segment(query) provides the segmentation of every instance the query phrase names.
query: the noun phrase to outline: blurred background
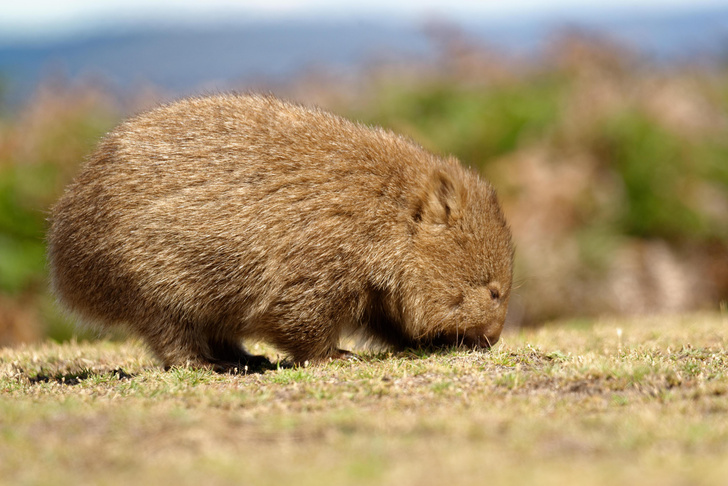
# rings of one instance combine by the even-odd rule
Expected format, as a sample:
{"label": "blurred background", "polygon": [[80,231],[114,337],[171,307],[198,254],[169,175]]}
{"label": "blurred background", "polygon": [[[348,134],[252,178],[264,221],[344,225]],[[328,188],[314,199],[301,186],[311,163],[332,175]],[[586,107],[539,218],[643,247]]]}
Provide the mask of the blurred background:
{"label": "blurred background", "polygon": [[508,1],[424,0],[347,2],[329,0],[179,1],[28,1],[0,6],[0,346],[49,338],[85,337],[57,307],[48,291],[44,243],[48,210],[100,137],[124,117],[180,96],[233,90],[269,92],[307,104],[317,104],[342,115],[407,134],[434,152],[454,155],[492,181],[498,189],[517,244],[516,285],[508,319],[508,327],[539,326],[557,319],[577,320],[605,314],[671,313],[724,308],[728,293],[728,2],[685,0],[615,0],[596,8],[575,0],[512,0]]}

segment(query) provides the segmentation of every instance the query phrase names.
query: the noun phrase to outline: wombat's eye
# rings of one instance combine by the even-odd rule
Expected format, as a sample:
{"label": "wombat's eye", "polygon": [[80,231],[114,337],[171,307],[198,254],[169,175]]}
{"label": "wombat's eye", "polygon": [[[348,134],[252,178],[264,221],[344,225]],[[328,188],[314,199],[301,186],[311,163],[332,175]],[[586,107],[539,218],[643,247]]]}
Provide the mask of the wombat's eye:
{"label": "wombat's eye", "polygon": [[491,288],[489,289],[491,297],[494,300],[498,300],[500,297],[500,292],[495,288]]}

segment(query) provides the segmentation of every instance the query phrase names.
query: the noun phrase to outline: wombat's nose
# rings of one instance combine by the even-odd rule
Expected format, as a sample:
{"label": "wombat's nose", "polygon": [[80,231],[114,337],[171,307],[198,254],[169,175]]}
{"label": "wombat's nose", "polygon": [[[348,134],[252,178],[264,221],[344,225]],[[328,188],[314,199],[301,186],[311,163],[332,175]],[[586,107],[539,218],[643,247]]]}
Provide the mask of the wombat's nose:
{"label": "wombat's nose", "polygon": [[487,333],[482,329],[474,329],[466,331],[463,342],[467,347],[480,348],[488,349],[497,343],[501,332],[493,333],[495,332]]}

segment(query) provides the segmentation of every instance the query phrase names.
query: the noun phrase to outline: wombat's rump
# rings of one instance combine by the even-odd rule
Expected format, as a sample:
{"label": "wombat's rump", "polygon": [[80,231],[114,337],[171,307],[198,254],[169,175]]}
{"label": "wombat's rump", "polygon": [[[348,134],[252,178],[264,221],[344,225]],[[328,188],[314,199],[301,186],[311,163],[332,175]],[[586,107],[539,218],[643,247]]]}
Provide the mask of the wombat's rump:
{"label": "wombat's rump", "polygon": [[336,356],[342,332],[359,332],[372,339],[398,347],[431,344],[462,344],[487,347],[499,339],[511,289],[513,251],[510,234],[492,187],[454,160],[434,156],[411,141],[383,129],[366,127],[324,112],[261,96],[223,95],[178,101],[125,121],[104,139],[52,211],[48,253],[54,290],[61,301],[84,319],[105,326],[123,325],[142,336],[165,366],[188,365],[230,369],[252,361],[240,344],[244,338],[262,339],[289,354],[295,363]]}

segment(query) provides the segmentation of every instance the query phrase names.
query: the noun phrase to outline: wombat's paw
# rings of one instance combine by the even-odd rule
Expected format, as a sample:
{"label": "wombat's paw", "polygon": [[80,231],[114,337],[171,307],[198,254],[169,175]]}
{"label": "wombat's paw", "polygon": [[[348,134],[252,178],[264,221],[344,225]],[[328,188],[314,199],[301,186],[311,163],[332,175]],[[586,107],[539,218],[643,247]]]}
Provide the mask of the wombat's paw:
{"label": "wombat's paw", "polygon": [[322,356],[307,358],[299,358],[291,357],[277,364],[282,368],[287,367],[305,367],[330,362],[336,360],[345,360],[351,362],[359,361],[362,359],[357,355],[347,350],[339,349],[334,349],[334,350]]}
{"label": "wombat's paw", "polygon": [[356,362],[361,361],[361,358],[356,354],[350,351],[342,349],[336,349],[329,358],[329,360],[344,360],[352,362]]}
{"label": "wombat's paw", "polygon": [[249,355],[238,360],[210,359],[199,357],[182,362],[178,360],[173,363],[167,363],[164,367],[165,371],[177,368],[205,369],[224,374],[239,374],[262,373],[268,370],[273,370],[278,367],[264,356]]}
{"label": "wombat's paw", "polygon": [[256,355],[248,355],[238,361],[214,360],[209,361],[214,372],[221,373],[238,374],[261,373],[265,372],[267,370],[273,370],[277,368],[277,366],[264,356]]}

